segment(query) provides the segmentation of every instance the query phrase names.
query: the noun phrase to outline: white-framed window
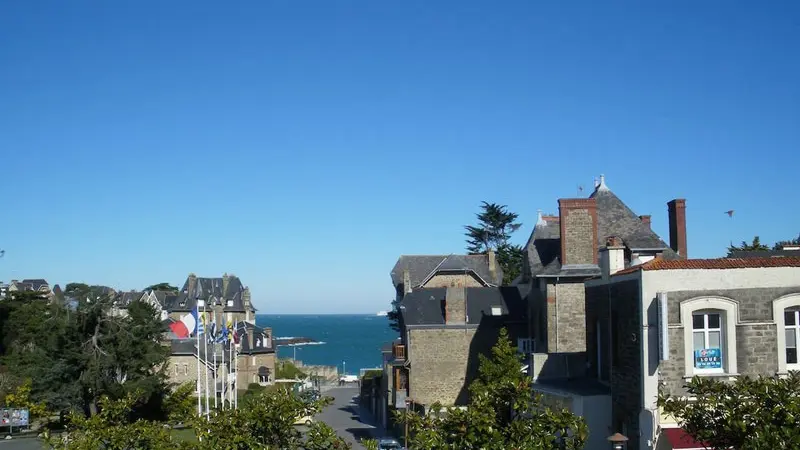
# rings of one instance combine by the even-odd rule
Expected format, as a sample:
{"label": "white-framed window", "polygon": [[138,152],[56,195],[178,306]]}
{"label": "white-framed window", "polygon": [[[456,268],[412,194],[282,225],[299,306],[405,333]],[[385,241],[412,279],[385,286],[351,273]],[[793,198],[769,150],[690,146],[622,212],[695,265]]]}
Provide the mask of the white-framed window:
{"label": "white-framed window", "polygon": [[777,328],[778,360],[778,373],[784,374],[790,371],[800,370],[800,355],[798,355],[798,347],[800,347],[800,294],[791,294],[777,299],[773,301],[773,318]]}
{"label": "white-framed window", "polygon": [[184,364],[183,366],[184,370],[184,375],[188,375],[188,364]]}
{"label": "white-framed window", "polygon": [[258,379],[259,378],[258,382],[261,383],[268,383],[268,376],[266,375],[259,375]]}
{"label": "white-framed window", "polygon": [[693,360],[694,368],[695,373],[701,372],[708,373],[720,373],[724,372],[723,366],[724,353],[723,344],[722,317],[723,313],[719,311],[714,310],[712,311],[697,311],[692,314]]}
{"label": "white-framed window", "polygon": [[800,365],[798,362],[798,343],[800,340],[800,309],[796,308],[784,309],[784,322],[785,344],[785,355],[787,367],[791,370],[796,370]]}
{"label": "white-framed window", "polygon": [[721,297],[700,297],[681,302],[680,306],[681,320],[684,336],[684,351],[685,377],[720,374],[731,375],[737,375],[736,325],[738,321],[738,304],[733,300]]}

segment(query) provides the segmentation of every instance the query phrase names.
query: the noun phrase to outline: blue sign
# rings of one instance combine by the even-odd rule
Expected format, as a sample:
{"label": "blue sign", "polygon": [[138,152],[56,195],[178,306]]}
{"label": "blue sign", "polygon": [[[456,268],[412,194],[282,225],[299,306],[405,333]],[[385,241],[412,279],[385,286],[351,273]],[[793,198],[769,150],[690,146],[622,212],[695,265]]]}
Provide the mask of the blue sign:
{"label": "blue sign", "polygon": [[721,358],[721,350],[718,348],[708,348],[710,349],[694,350],[695,364],[695,368],[700,369],[722,369]]}
{"label": "blue sign", "polygon": [[26,409],[2,409],[0,412],[0,426],[5,427],[14,426],[12,427],[29,426],[29,411]]}

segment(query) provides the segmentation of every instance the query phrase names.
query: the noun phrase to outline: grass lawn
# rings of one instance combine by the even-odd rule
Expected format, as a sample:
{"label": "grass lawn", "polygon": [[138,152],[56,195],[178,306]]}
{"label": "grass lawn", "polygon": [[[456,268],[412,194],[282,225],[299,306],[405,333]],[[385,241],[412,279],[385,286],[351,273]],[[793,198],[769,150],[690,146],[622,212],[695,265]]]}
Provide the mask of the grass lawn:
{"label": "grass lawn", "polygon": [[197,442],[197,438],[193,430],[189,428],[184,429],[173,429],[171,432],[172,436],[179,442]]}

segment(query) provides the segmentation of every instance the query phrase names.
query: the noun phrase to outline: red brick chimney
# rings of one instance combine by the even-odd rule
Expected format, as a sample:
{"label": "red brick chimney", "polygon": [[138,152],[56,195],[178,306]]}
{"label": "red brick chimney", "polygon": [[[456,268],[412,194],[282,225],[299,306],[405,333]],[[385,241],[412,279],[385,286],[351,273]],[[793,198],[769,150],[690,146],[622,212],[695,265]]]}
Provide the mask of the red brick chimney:
{"label": "red brick chimney", "polygon": [[641,215],[639,217],[642,223],[648,227],[649,228],[651,228],[651,215]]}
{"label": "red brick chimney", "polygon": [[669,229],[670,237],[670,247],[684,258],[688,258],[687,249],[685,203],[685,199],[675,199],[668,202]]}
{"label": "red brick chimney", "polygon": [[561,265],[582,264],[598,264],[598,239],[596,202],[594,198],[583,199],[559,199],[559,211],[561,240]]}

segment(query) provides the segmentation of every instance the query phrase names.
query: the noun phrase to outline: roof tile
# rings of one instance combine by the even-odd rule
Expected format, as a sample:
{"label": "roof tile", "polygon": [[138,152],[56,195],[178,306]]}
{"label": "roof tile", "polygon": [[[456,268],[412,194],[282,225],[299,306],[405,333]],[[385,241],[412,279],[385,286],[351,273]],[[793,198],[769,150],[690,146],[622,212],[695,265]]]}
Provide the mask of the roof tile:
{"label": "roof tile", "polygon": [[636,272],[640,270],[650,271],[655,270],[717,270],[751,268],[792,267],[800,267],[800,257],[761,257],[757,258],[728,258],[706,259],[681,259],[669,260],[657,258],[643,264],[630,267],[615,273],[614,275],[622,275]]}

